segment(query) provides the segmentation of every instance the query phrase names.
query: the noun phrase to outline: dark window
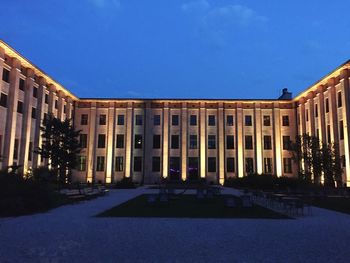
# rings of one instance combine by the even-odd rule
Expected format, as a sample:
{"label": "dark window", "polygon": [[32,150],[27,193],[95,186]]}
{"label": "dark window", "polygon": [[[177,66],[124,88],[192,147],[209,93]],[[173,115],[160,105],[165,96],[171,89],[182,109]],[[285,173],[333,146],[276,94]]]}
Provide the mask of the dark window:
{"label": "dark window", "polygon": [[142,115],[136,115],[136,118],[135,123],[137,126],[141,126],[143,122],[142,119]]}
{"label": "dark window", "polygon": [[339,124],[339,131],[340,135],[339,133],[340,139],[341,140],[345,139],[344,138],[344,132],[343,121],[340,121]]}
{"label": "dark window", "polygon": [[328,113],[329,111],[329,102],[328,98],[326,98],[325,103],[325,112]]}
{"label": "dark window", "polygon": [[121,172],[125,169],[124,168],[123,156],[116,156],[115,161],[115,171],[120,172]]}
{"label": "dark window", "polygon": [[23,102],[22,101],[18,101],[17,106],[17,112],[21,114],[23,113]]}
{"label": "dark window", "polygon": [[64,114],[66,114],[67,107],[68,106],[64,105],[63,110]]}
{"label": "dark window", "polygon": [[34,87],[33,88],[33,97],[36,98],[37,98],[38,90],[38,88]]}
{"label": "dark window", "polygon": [[87,125],[88,123],[88,114],[82,114],[81,117],[81,125]]}
{"label": "dark window", "polygon": [[142,135],[135,135],[135,149],[142,149]]}
{"label": "dark window", "polygon": [[179,147],[179,135],[171,135],[171,148],[174,149],[178,149]]}
{"label": "dark window", "polygon": [[197,124],[197,116],[195,115],[190,115],[190,125],[192,126],[196,126]]}
{"label": "dark window", "polygon": [[297,118],[297,122],[299,126],[300,124],[300,114],[298,113]]}
{"label": "dark window", "polygon": [[180,158],[178,157],[170,157],[169,160],[169,171],[170,179],[177,180],[179,180],[180,174]]}
{"label": "dark window", "polygon": [[142,157],[134,157],[134,172],[141,172],[142,170]]}
{"label": "dark window", "polygon": [[103,156],[97,156],[97,164],[96,171],[104,171],[105,161],[105,157]]}
{"label": "dark window", "polygon": [[101,114],[100,116],[99,114],[99,125],[106,125],[106,115],[105,114]]}
{"label": "dark window", "polygon": [[25,81],[24,80],[20,78],[19,83],[19,89],[23,91],[24,91],[25,87]]}
{"label": "dark window", "polygon": [[264,173],[269,174],[273,173],[272,172],[272,158],[264,158]]}
{"label": "dark window", "polygon": [[124,134],[117,134],[116,137],[116,148],[124,148]]}
{"label": "dark window", "polygon": [[17,139],[15,139],[14,142],[14,146],[13,159],[17,159],[18,157],[19,144],[19,140]]}
{"label": "dark window", "polygon": [[[307,108],[305,113],[306,117],[306,122],[310,121],[309,120],[309,112]],[[284,125],[283,124],[283,126],[284,126]]]}
{"label": "dark window", "polygon": [[5,107],[7,107],[7,95],[5,93],[1,93],[0,102],[0,106]]}
{"label": "dark window", "polygon": [[124,125],[124,115],[118,115],[117,120],[117,125]]}
{"label": "dark window", "polygon": [[214,157],[208,157],[208,172],[216,172],[216,158]]}
{"label": "dark window", "polygon": [[98,148],[105,148],[105,141],[106,137],[105,134],[98,134]]}
{"label": "dark window", "polygon": [[292,159],[290,158],[283,158],[284,173],[292,173]]}
{"label": "dark window", "polygon": [[36,108],[32,107],[32,111],[31,116],[33,119],[36,119]]}
{"label": "dark window", "polygon": [[58,100],[55,100],[55,106],[54,104],[56,110],[57,108],[58,110]]}
{"label": "dark window", "polygon": [[229,149],[234,149],[234,136],[232,135],[227,135],[226,138],[226,148]]}
{"label": "dark window", "polygon": [[86,171],[86,156],[79,156],[79,158],[78,171]]}
{"label": "dark window", "polygon": [[80,147],[83,148],[87,148],[87,134],[80,134]]}
{"label": "dark window", "polygon": [[245,138],[245,149],[249,150],[253,149],[253,137],[250,135],[246,135]]}
{"label": "dark window", "polygon": [[235,171],[235,159],[233,157],[229,157],[228,159],[227,157],[227,172],[229,172],[234,173]]}
{"label": "dark window", "polygon": [[9,83],[10,75],[10,71],[4,68],[3,71],[3,73],[2,80],[8,83]]}
{"label": "dark window", "polygon": [[272,149],[271,136],[265,135],[264,138],[264,149],[266,150],[270,150]]}
{"label": "dark window", "polygon": [[48,114],[46,113],[44,113],[43,120],[47,120],[48,116]]}
{"label": "dark window", "polygon": [[154,115],[154,120],[153,118],[154,126],[159,126],[160,124],[160,115]]}
{"label": "dark window", "polygon": [[291,145],[290,136],[283,136],[283,150],[289,150],[291,149]]}
{"label": "dark window", "polygon": [[33,142],[29,142],[28,157],[28,161],[32,161],[33,149]]}
{"label": "dark window", "polygon": [[316,103],[315,106],[315,117],[318,117],[318,107]]}
{"label": "dark window", "polygon": [[190,135],[189,146],[190,149],[197,149],[197,135]]}
{"label": "dark window", "polygon": [[159,135],[153,135],[153,149],[160,149],[161,141],[161,136]]}
{"label": "dark window", "polygon": [[254,173],[254,169],[253,158],[245,158],[245,167],[246,173],[250,174]]}
{"label": "dark window", "polygon": [[216,149],[216,136],[214,135],[208,135],[208,149]]}
{"label": "dark window", "polygon": [[331,143],[331,138],[330,125],[327,125],[327,142],[330,143]]}
{"label": "dark window", "polygon": [[342,107],[342,96],[341,92],[338,92],[338,107]]}
{"label": "dark window", "polygon": [[252,116],[250,115],[245,115],[245,126],[252,126]]}
{"label": "dark window", "polygon": [[156,156],[157,157],[152,157],[152,172],[160,172],[160,157]]}
{"label": "dark window", "polygon": [[282,115],[282,125],[285,126],[289,126],[289,116],[288,115],[284,115],[283,117]]}
{"label": "dark window", "polygon": [[263,117],[263,125],[266,126],[271,126],[271,122],[270,117],[271,116],[265,115]]}
{"label": "dark window", "polygon": [[233,126],[234,124],[234,120],[233,115],[228,115],[227,114],[226,119],[227,126]]}
{"label": "dark window", "polygon": [[45,99],[44,97],[45,104],[48,104],[49,99],[49,95],[45,93]]}
{"label": "dark window", "polygon": [[215,115],[209,115],[208,118],[208,126],[215,126]]}
{"label": "dark window", "polygon": [[178,126],[179,124],[179,115],[172,115],[172,125],[174,126]]}
{"label": "dark window", "polygon": [[345,155],[342,155],[341,158],[343,168],[344,167],[346,167],[346,160]]}

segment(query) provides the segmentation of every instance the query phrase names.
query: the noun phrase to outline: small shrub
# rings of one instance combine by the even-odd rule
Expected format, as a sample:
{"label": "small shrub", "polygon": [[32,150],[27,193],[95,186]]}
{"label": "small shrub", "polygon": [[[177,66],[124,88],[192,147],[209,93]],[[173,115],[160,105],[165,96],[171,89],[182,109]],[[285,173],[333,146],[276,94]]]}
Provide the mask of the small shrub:
{"label": "small shrub", "polygon": [[122,179],[115,184],[115,188],[122,189],[127,189],[136,188],[136,185],[135,184],[130,177],[123,177],[123,179]]}

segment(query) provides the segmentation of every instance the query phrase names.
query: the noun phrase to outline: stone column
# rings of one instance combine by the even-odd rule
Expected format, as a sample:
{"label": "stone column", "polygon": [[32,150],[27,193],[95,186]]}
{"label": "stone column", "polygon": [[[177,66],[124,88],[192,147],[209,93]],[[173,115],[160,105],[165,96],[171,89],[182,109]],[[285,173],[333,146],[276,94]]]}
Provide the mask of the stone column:
{"label": "stone column", "polygon": [[55,102],[56,88],[53,84],[49,84],[51,85],[48,85],[49,94],[48,101],[48,113],[52,113],[53,115],[55,107]]}
{"label": "stone column", "polygon": [[[28,165],[28,159],[29,151],[31,151],[34,149],[29,149],[29,145],[31,134],[31,122],[32,99],[34,80],[34,71],[31,69],[27,69],[27,77],[25,81],[24,101],[24,105],[22,119],[22,123],[21,140],[20,147],[19,164],[22,165],[22,170],[25,175],[27,173]],[[38,118],[40,121],[39,109],[37,109]]]}
{"label": "stone column", "polygon": [[169,154],[169,109],[167,101],[165,104],[164,102],[163,115],[163,161],[163,178],[167,178],[168,174],[168,170]]}
{"label": "stone column", "polygon": [[315,124],[314,107],[314,92],[309,92],[308,97],[309,101],[308,102],[309,107],[308,112],[309,110],[309,115],[308,128],[310,132],[310,135],[313,136],[315,135]]}
{"label": "stone column", "polygon": [[282,176],[282,158],[281,139],[281,133],[280,129],[281,127],[279,102],[275,102],[274,105],[273,114],[274,122],[273,120],[274,126],[273,124],[274,132],[274,142],[275,168],[275,173],[278,177]]}
{"label": "stone column", "polygon": [[5,59],[5,53],[4,49],[0,47],[0,80],[2,80],[3,72],[4,63]]}
{"label": "stone column", "polygon": [[335,81],[333,77],[328,83],[329,87],[328,89],[329,93],[329,116],[331,135],[331,142],[339,142],[338,137],[338,127],[337,108],[337,100],[336,96]]}
{"label": "stone column", "polygon": [[95,173],[96,153],[96,135],[97,137],[96,130],[96,125],[97,125],[96,121],[97,117],[97,113],[96,102],[91,102],[89,118],[89,134],[87,154],[87,181],[91,183],[92,182],[94,182],[95,178]]}
{"label": "stone column", "polygon": [[236,135],[237,147],[237,171],[238,177],[243,177],[245,173],[244,166],[244,158],[243,139],[244,141],[243,134],[243,127],[244,123],[243,122],[243,114],[242,103],[237,103],[237,107],[236,114],[237,118],[236,125],[237,132],[236,130],[237,137]]}
{"label": "stone column", "polygon": [[73,101],[68,95],[66,98],[66,118],[71,119],[73,118],[72,114],[73,104],[72,106],[73,102]]}
{"label": "stone column", "polygon": [[324,97],[324,86],[321,86],[317,89],[319,93],[318,96],[318,124],[319,132],[320,134],[318,135],[320,139],[323,143],[326,143],[326,131],[325,120]]}
{"label": "stone column", "polygon": [[19,87],[18,89],[19,83],[20,69],[21,65],[19,60],[12,58],[12,67],[10,71],[10,79],[8,99],[7,108],[7,112],[5,132],[4,141],[3,166],[5,167],[13,165],[13,161],[14,145],[16,133],[17,111],[18,93]]}
{"label": "stone column", "polygon": [[143,168],[144,176],[144,183],[151,183],[153,182],[151,177],[152,171],[152,157],[153,157],[150,153],[152,152],[153,148],[153,135],[152,130],[153,132],[152,115],[152,107],[151,102],[146,102],[145,109],[145,114],[144,137],[145,137],[143,150],[144,148],[144,170]]}
{"label": "stone column", "polygon": [[219,171],[219,182],[222,186],[223,185],[225,178],[225,119],[224,106],[222,102],[219,103],[218,112],[217,132],[218,136],[218,157]]}
{"label": "stone column", "polygon": [[202,178],[206,178],[206,113],[205,102],[201,102],[200,105],[200,124],[199,122],[200,128],[200,135],[199,133],[200,139],[200,177]]}
{"label": "stone column", "polygon": [[255,103],[254,112],[255,110],[255,141],[256,143],[255,148],[256,162],[257,172],[258,174],[262,174],[263,172],[263,165],[262,167],[263,161],[263,157],[262,152],[263,154],[262,143],[262,124],[261,107],[260,103]]}
{"label": "stone column", "polygon": [[185,102],[182,103],[181,115],[182,119],[181,117],[181,168],[182,180],[184,180],[185,181],[187,177],[187,122],[188,124],[187,119],[188,119],[187,114],[187,103]]}
{"label": "stone column", "polygon": [[115,135],[114,129],[115,125],[115,111],[114,102],[110,102],[109,105],[108,113],[107,132],[107,145],[106,151],[107,149],[106,164],[106,180],[105,178],[106,183],[110,183],[112,182],[113,174],[114,153],[115,145],[114,141]]}
{"label": "stone column", "polygon": [[133,138],[133,106],[132,102],[128,102],[127,104],[126,117],[126,143],[125,148],[126,146],[125,161],[125,177],[129,178],[131,176],[132,164],[133,142],[132,144]]}
{"label": "stone column", "polygon": [[305,98],[301,98],[300,101],[300,118],[301,134],[299,135],[304,135],[306,132],[306,127],[305,110]]}
{"label": "stone column", "polygon": [[64,114],[64,100],[65,96],[64,92],[60,90],[60,92],[59,90],[57,94],[58,96],[58,104],[57,115],[58,119],[63,120]]}

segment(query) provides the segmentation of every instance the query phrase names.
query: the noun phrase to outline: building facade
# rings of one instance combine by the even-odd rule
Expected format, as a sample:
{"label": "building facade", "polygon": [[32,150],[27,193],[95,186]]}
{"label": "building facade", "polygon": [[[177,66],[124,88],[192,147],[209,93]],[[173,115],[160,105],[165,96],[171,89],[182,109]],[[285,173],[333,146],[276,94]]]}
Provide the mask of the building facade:
{"label": "building facade", "polygon": [[241,177],[251,173],[266,174],[274,174],[278,176],[296,176],[297,169],[290,152],[290,142],[299,134],[317,135],[324,142],[337,142],[342,159],[343,171],[343,181],[350,186],[349,130],[348,129],[350,100],[349,93],[350,61],[345,63],[293,99],[285,89],[280,98],[269,100],[247,100],[145,99],[83,99],[75,96],[5,43],[0,41],[0,77],[1,81],[0,114],[0,153],[3,158],[1,166],[6,167],[14,164],[21,165],[25,173],[36,167],[47,164],[47,160],[41,158],[32,151],[41,144],[40,126],[46,114],[52,113],[60,119],[73,118],[74,126],[81,131],[80,140],[82,148],[78,166],[73,175],[73,180],[86,182],[99,181],[109,183],[118,181],[124,177],[130,177],[136,182],[151,184],[159,181],[162,177],[177,180],[205,178],[208,182],[223,183],[226,177]]}

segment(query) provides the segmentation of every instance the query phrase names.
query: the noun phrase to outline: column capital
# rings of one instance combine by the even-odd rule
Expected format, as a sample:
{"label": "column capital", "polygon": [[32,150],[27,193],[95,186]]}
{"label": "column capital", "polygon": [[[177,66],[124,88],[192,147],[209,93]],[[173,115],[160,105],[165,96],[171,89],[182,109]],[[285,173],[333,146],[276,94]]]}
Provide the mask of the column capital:
{"label": "column capital", "polygon": [[42,77],[39,77],[38,84],[42,86],[46,86],[47,84],[46,79]]}
{"label": "column capital", "polygon": [[340,74],[340,79],[344,79],[349,77],[349,70],[347,69],[343,69]]}
{"label": "column capital", "polygon": [[47,86],[49,91],[55,93],[57,90],[54,84],[50,84]]}
{"label": "column capital", "polygon": [[18,69],[16,70],[20,70],[21,66],[21,62],[16,58],[12,58],[12,66],[11,64],[12,68]]}
{"label": "column capital", "polygon": [[327,88],[323,85],[321,85],[317,87],[317,92],[319,93],[323,93],[326,89]]}
{"label": "column capital", "polygon": [[61,99],[65,97],[65,93],[61,90],[60,89],[57,93],[57,96]]}
{"label": "column capital", "polygon": [[4,62],[5,58],[5,51],[1,46],[0,49],[0,60],[3,60]]}

